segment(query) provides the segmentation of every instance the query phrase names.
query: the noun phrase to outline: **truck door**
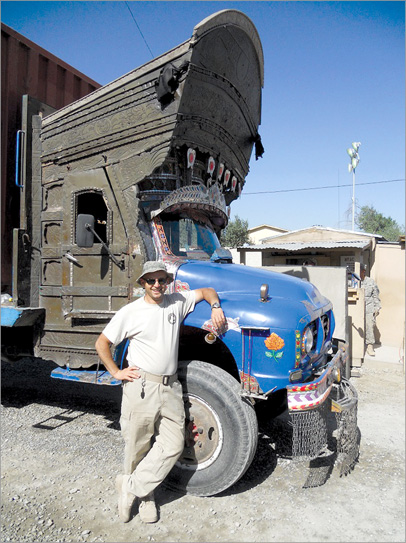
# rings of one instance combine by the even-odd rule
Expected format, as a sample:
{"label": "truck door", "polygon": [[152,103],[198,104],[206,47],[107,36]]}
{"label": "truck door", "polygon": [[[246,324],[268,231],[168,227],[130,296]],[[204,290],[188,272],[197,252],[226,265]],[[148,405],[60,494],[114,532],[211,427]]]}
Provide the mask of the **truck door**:
{"label": "truck door", "polygon": [[[92,359],[95,353],[94,340],[116,311],[128,302],[128,247],[126,231],[115,196],[104,168],[67,174],[65,178],[43,183],[42,230],[42,250],[41,301],[46,310],[46,320],[41,348],[42,352],[56,348],[69,350],[70,367],[86,366],[85,359]],[[94,220],[95,235],[92,245],[87,247],[79,246],[77,242],[78,215],[91,216]],[[77,349],[77,358],[71,353]]]}

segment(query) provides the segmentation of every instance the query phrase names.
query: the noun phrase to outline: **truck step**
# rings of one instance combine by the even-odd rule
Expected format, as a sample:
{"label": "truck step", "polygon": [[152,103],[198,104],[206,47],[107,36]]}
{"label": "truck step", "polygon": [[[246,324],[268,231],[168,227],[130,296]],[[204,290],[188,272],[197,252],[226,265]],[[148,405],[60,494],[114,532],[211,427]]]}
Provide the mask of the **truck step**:
{"label": "truck step", "polygon": [[51,373],[51,377],[53,378],[72,381],[98,385],[103,385],[114,386],[121,385],[123,381],[113,378],[106,370],[100,371],[74,370],[67,368],[55,368]]}

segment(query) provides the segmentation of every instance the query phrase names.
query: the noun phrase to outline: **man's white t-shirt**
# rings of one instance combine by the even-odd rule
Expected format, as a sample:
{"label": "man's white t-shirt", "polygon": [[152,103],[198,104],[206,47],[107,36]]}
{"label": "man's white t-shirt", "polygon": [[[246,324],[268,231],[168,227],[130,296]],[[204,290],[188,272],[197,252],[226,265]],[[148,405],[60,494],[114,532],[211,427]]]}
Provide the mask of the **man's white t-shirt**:
{"label": "man's white t-shirt", "polygon": [[179,329],[182,322],[189,312],[193,311],[195,304],[195,291],[189,291],[180,293],[165,294],[161,304],[150,304],[142,297],[122,308],[117,312],[102,332],[110,342],[116,345],[125,339],[130,339],[127,358],[130,366],[136,366],[148,372],[159,375],[172,375],[177,372],[179,339]]}

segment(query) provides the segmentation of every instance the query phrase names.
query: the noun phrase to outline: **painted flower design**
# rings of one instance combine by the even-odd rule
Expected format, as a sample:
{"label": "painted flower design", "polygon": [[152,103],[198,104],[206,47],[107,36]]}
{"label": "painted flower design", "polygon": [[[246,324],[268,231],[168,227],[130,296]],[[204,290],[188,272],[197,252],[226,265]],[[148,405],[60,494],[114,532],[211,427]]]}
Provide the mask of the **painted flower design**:
{"label": "painted flower design", "polygon": [[284,340],[279,336],[275,333],[273,333],[265,339],[264,342],[268,350],[265,354],[268,357],[273,358],[276,362],[284,355],[282,350],[285,344]]}

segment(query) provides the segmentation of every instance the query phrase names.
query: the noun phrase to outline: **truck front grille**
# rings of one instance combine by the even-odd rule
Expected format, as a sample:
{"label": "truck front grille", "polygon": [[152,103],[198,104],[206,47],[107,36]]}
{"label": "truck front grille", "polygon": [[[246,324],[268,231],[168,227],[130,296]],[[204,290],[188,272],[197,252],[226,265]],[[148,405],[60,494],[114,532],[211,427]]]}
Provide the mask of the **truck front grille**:
{"label": "truck front grille", "polygon": [[328,336],[330,329],[330,322],[329,318],[327,314],[323,314],[320,319],[323,332],[323,339],[325,340]]}

